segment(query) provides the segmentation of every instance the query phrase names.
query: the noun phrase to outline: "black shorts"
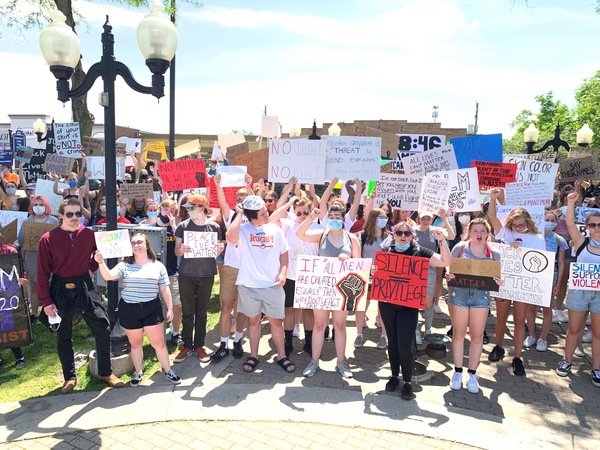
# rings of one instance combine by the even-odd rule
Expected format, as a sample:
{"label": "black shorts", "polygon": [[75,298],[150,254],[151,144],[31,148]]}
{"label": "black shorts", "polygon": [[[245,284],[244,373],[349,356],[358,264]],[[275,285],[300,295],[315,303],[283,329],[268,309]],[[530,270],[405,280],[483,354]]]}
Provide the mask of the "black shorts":
{"label": "black shorts", "polygon": [[133,330],[164,323],[164,318],[162,304],[161,300],[158,297],[148,302],[132,303],[128,303],[121,299],[118,306],[119,322],[123,328]]}
{"label": "black shorts", "polygon": [[286,279],[286,282],[283,287],[285,295],[285,307],[288,308],[292,308],[294,307],[295,285],[295,280],[290,279]]}

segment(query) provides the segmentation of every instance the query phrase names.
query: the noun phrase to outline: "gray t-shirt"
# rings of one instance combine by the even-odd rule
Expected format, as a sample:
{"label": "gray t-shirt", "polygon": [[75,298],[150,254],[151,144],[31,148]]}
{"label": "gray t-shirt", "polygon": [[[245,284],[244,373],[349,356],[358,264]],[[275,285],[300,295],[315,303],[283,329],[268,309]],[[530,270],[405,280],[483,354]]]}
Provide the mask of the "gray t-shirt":
{"label": "gray t-shirt", "polygon": [[[178,274],[191,277],[214,277],[217,272],[216,259],[211,257],[203,258],[188,258],[182,257],[180,260]],[[213,222],[207,222],[202,225],[197,225],[190,218],[180,223],[177,227],[174,234],[176,238],[183,238],[185,230],[189,231],[204,232],[216,232],[218,241],[223,240],[221,229],[219,225]]]}
{"label": "gray t-shirt", "polygon": [[420,247],[429,249],[435,252],[439,252],[438,251],[437,241],[434,235],[433,231],[431,227],[428,230],[424,231],[419,230],[417,226],[415,229],[415,238]]}

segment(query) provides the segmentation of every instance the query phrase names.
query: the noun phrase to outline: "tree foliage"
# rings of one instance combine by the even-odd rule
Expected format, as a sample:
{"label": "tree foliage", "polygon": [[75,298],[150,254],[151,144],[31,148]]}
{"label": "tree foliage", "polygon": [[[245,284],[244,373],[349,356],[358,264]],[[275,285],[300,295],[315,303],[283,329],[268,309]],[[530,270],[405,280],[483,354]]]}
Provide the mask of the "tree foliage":
{"label": "tree foliage", "polygon": [[574,109],[578,124],[587,123],[591,129],[595,132],[590,146],[594,148],[600,148],[600,70],[592,77],[584,80],[582,84],[576,90],[575,95],[576,105]]}

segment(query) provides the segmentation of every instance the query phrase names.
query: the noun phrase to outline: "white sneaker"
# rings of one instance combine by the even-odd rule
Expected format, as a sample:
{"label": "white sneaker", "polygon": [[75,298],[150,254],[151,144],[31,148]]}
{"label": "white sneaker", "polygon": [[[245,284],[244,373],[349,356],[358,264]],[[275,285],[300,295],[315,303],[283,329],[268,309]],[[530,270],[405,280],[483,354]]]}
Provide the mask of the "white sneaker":
{"label": "white sneaker", "polygon": [[467,389],[469,393],[476,394],[479,392],[478,377],[474,374],[470,374],[469,372],[468,376],[467,385]]}
{"label": "white sneaker", "polygon": [[421,345],[422,344],[422,340],[420,332],[417,330],[415,333],[415,340],[417,345]]}
{"label": "white sneaker", "polygon": [[560,320],[558,316],[558,310],[553,309],[552,312],[552,323],[556,324],[560,323]]}
{"label": "white sneaker", "polygon": [[582,342],[584,343],[588,343],[592,342],[592,332],[593,331],[589,330],[583,334],[582,338]]}
{"label": "white sneaker", "polygon": [[462,372],[454,372],[450,384],[451,389],[457,391],[461,389],[462,387]]}
{"label": "white sneaker", "polygon": [[540,352],[544,352],[547,350],[548,346],[547,341],[540,338],[541,339],[538,339],[536,346],[536,350]]}
{"label": "white sneaker", "polygon": [[437,314],[442,314],[443,312],[440,306],[438,305],[440,304],[435,304],[434,307],[434,312]]}
{"label": "white sneaker", "polygon": [[558,318],[561,323],[568,323],[568,317],[564,312],[564,311],[560,309],[558,310],[557,310],[556,314]]}
{"label": "white sneaker", "polygon": [[299,324],[295,324],[293,330],[293,336],[298,337],[300,334]]}
{"label": "white sneaker", "polygon": [[587,326],[591,326],[591,315],[588,314],[588,316],[586,320],[586,324]]}
{"label": "white sneaker", "polygon": [[536,338],[532,336],[527,336],[523,342],[523,346],[527,348],[529,348],[533,346],[536,342]]}
{"label": "white sneaker", "polygon": [[317,361],[311,360],[311,361],[308,365],[304,370],[303,372],[303,376],[309,378],[313,376],[319,370],[319,366]]}
{"label": "white sneaker", "polygon": [[578,357],[585,357],[586,355],[582,345],[578,345],[574,351],[574,355]]}

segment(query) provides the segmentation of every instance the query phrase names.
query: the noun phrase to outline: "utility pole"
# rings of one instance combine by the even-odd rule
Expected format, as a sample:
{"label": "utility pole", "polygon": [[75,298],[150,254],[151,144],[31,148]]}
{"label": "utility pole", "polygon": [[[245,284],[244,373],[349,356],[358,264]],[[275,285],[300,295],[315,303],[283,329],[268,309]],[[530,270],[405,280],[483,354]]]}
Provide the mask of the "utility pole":
{"label": "utility pole", "polygon": [[475,136],[478,132],[478,103],[476,100],[476,108],[475,117],[474,132]]}
{"label": "utility pole", "polygon": [[433,123],[436,123],[437,119],[439,113],[438,112],[439,106],[435,105],[433,107],[432,117],[433,119]]}

